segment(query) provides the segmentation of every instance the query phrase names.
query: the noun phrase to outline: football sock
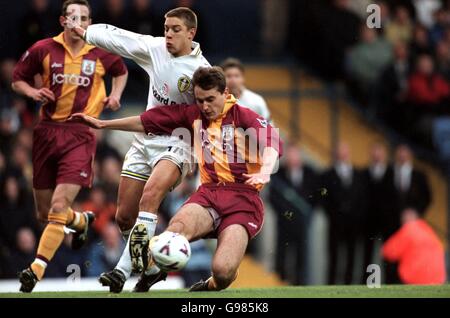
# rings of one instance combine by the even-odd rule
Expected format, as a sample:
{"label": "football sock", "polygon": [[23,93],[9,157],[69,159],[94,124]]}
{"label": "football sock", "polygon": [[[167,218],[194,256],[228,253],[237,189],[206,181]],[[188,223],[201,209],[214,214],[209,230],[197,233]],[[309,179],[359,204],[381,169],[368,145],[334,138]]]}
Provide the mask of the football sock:
{"label": "football sock", "polygon": [[55,213],[51,211],[48,216],[48,223],[42,234],[39,244],[36,258],[30,267],[36,275],[39,280],[43,278],[45,270],[47,264],[53,257],[56,251],[59,247],[64,239],[64,226],[67,222],[69,211],[68,209],[65,213]]}
{"label": "football sock", "polygon": [[[149,238],[153,237],[156,229],[157,220],[157,216],[156,214],[140,211],[137,220],[133,228],[138,224],[145,224]],[[130,277],[132,271],[131,256],[129,250],[130,241],[128,236],[127,243],[123,253],[116,267],[119,270],[124,274],[127,279]]]}
{"label": "football sock", "polygon": [[86,219],[83,213],[78,212],[74,211],[70,208],[69,209],[67,223],[67,227],[76,231],[79,232],[83,231],[86,225]]}

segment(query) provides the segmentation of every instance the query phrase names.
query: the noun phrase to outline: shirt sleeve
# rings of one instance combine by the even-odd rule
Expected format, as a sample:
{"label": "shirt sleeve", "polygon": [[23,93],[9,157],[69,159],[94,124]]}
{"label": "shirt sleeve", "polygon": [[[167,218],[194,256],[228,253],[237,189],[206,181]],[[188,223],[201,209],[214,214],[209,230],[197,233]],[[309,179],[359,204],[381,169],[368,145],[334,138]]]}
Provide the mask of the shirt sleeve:
{"label": "shirt sleeve", "polygon": [[191,131],[193,122],[199,113],[198,107],[195,105],[173,105],[169,106],[161,106],[152,108],[141,114],[141,120],[146,134],[163,135],[171,135],[173,131],[179,128],[185,128]]}
{"label": "shirt sleeve", "polygon": [[278,153],[281,158],[283,150],[283,142],[279,136],[278,129],[273,127],[269,122],[269,121],[260,115],[249,109],[244,107],[239,106],[239,127],[247,130],[248,134],[253,138],[257,140],[259,149],[262,154],[264,148],[271,147],[275,149]]}
{"label": "shirt sleeve", "polygon": [[13,72],[13,82],[20,81],[25,81],[30,85],[34,85],[34,75],[42,73],[43,69],[42,62],[45,56],[45,52],[43,50],[39,45],[35,44],[22,55],[21,59],[17,62]]}
{"label": "shirt sleeve", "polygon": [[144,35],[118,28],[108,24],[93,24],[88,27],[86,33],[86,42],[88,43],[104,49],[110,52],[132,60],[139,64],[147,63],[147,64],[151,62],[150,44],[155,41],[156,38],[149,35]]}
{"label": "shirt sleeve", "polygon": [[112,76],[115,77],[123,75],[127,73],[127,68],[123,60],[120,56],[109,53],[106,54],[106,55],[101,58],[102,63],[105,68],[106,72]]}

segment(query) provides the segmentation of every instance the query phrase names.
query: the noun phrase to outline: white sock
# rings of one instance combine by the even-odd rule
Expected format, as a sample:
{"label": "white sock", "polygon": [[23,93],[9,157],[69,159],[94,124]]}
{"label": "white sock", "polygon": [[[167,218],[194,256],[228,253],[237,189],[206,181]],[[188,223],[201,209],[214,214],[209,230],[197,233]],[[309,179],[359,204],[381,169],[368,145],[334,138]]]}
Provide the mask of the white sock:
{"label": "white sock", "polygon": [[[120,270],[124,275],[127,280],[131,275],[132,270],[131,257],[129,250],[130,241],[129,236],[132,230],[128,232],[127,244],[117,265],[116,264],[116,269]],[[146,225],[149,238],[153,237],[155,232],[157,221],[157,215],[152,213],[144,212],[139,212],[137,220],[133,228],[138,224],[142,224]],[[121,233],[124,235],[126,233]]]}

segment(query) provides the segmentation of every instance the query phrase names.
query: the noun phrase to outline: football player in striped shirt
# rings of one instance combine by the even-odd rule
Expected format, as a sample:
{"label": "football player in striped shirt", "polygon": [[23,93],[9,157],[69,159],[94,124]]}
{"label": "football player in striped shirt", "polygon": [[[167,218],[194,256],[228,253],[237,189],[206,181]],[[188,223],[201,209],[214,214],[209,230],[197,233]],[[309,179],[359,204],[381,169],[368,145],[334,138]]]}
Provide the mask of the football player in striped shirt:
{"label": "football player in striped shirt", "polygon": [[[22,292],[31,292],[38,281],[43,278],[46,267],[63,241],[65,225],[75,231],[72,242],[72,247],[79,250],[87,238],[87,231],[95,216],[89,212],[74,212],[71,206],[81,187],[90,187],[93,178],[92,169],[96,146],[95,135],[86,126],[66,121],[71,114],[80,112],[97,118],[105,107],[116,111],[120,106],[120,99],[126,84],[128,73],[121,57],[87,44],[73,34],[66,26],[63,32],[57,36],[39,41],[26,51],[18,62],[14,70],[12,87],[18,93],[28,97],[41,104],[39,122],[34,129],[32,157],[33,167],[33,189],[38,216],[40,220],[48,223],[42,234],[35,259],[29,268],[22,271],[19,276]],[[60,20],[62,27],[68,12],[77,11],[80,25],[85,29],[91,22],[91,9],[87,0],[67,0],[63,5]],[[112,76],[112,89],[107,97],[103,78],[107,73]],[[43,84],[41,88],[35,87],[34,76],[41,76]]]}
{"label": "football player in striped shirt", "polygon": [[[191,291],[201,291],[220,290],[226,288],[236,279],[239,266],[244,256],[249,240],[256,236],[262,228],[264,217],[264,207],[258,191],[268,182],[282,152],[282,143],[277,132],[266,119],[247,108],[237,104],[235,98],[228,93],[224,72],[219,67],[201,67],[193,74],[193,86],[197,105],[152,108],[139,116],[107,121],[102,121],[83,114],[73,114],[72,119],[98,129],[113,129],[140,132],[155,135],[173,135],[178,138],[181,134],[184,138],[190,137],[197,157],[201,178],[201,186],[185,203],[172,219],[166,231],[179,233],[191,241],[207,237],[218,238],[218,244],[212,262],[212,277],[191,286]],[[131,248],[143,248],[132,244]],[[140,223],[136,227],[144,227]],[[144,252],[140,255],[148,255]]]}

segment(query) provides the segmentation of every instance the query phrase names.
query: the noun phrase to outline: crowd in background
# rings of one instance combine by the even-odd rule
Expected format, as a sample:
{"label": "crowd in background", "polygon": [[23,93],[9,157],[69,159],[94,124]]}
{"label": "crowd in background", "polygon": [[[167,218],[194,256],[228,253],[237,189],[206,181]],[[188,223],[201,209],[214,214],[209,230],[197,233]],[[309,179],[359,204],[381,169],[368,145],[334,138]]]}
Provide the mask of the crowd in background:
{"label": "crowd in background", "polygon": [[[266,5],[247,4],[235,13],[243,23],[228,26],[247,30],[244,26],[251,26],[256,38],[248,38],[240,48],[230,45],[222,51],[237,50],[244,54],[250,52],[249,43],[257,48],[260,55],[292,54],[325,78],[331,80],[345,78],[352,92],[361,105],[402,133],[431,148],[436,147],[443,151],[449,134],[443,133],[447,120],[450,90],[450,1],[429,1],[431,10],[418,10],[421,1],[375,1],[382,9],[382,29],[366,28],[363,11],[356,2],[372,3],[368,1],[335,0],[331,1],[265,1]],[[281,278],[293,284],[306,284],[309,273],[306,264],[308,243],[307,232],[313,211],[318,205],[325,209],[329,220],[328,267],[327,275],[329,284],[364,282],[365,276],[355,277],[355,242],[363,242],[363,264],[372,263],[377,241],[384,242],[402,226],[402,212],[411,207],[419,217],[423,215],[432,198],[426,176],[413,166],[413,154],[406,145],[398,146],[391,162],[383,146],[375,144],[370,155],[371,166],[360,169],[351,165],[351,149],[344,143],[337,148],[334,163],[329,169],[319,172],[305,164],[300,151],[295,145],[288,146],[282,167],[271,182],[269,201],[277,215],[277,241],[275,267]],[[34,41],[57,34],[62,30],[58,24],[59,4],[49,0],[33,0],[16,22],[18,42],[11,41],[7,51],[2,47],[0,59],[0,278],[14,278],[18,270],[26,267],[33,259],[43,225],[35,216],[31,186],[31,160],[32,128],[38,116],[38,106],[12,92],[10,87],[14,63]],[[47,269],[48,277],[66,277],[67,264],[82,264],[82,275],[95,276],[114,267],[124,246],[120,233],[114,222],[117,189],[123,157],[102,132],[98,132],[94,184],[92,189],[83,191],[77,199],[74,209],[93,211],[97,217],[88,247],[77,252],[70,250],[70,235],[66,240]],[[163,34],[162,1],[134,0],[93,0],[94,21],[110,23],[139,33]],[[189,6],[199,13],[200,28],[196,38],[201,44],[205,56],[217,54],[220,48],[210,37],[228,27],[209,24],[205,10],[207,1],[173,1],[170,6]],[[210,246],[202,241],[192,245],[193,257],[183,272],[187,285],[207,275],[211,257]],[[190,177],[172,192],[161,208],[161,228],[196,187],[196,177]],[[136,68],[130,67],[130,79],[124,100],[147,95],[146,75]],[[267,18],[261,8],[270,8],[273,3],[279,4],[276,9],[284,12],[286,19],[284,27],[279,25],[282,19]],[[386,281],[399,282],[395,265],[386,262]],[[338,262],[345,255],[346,263],[343,277],[339,277]],[[273,23],[272,31],[259,27],[262,19]],[[294,262],[285,263],[286,252],[296,254]],[[273,44],[270,48],[279,48],[277,53],[259,44]],[[225,16],[235,9],[231,3]],[[276,31],[284,30],[283,37]],[[287,272],[296,272],[291,278]],[[220,43],[230,43],[222,39]]]}

